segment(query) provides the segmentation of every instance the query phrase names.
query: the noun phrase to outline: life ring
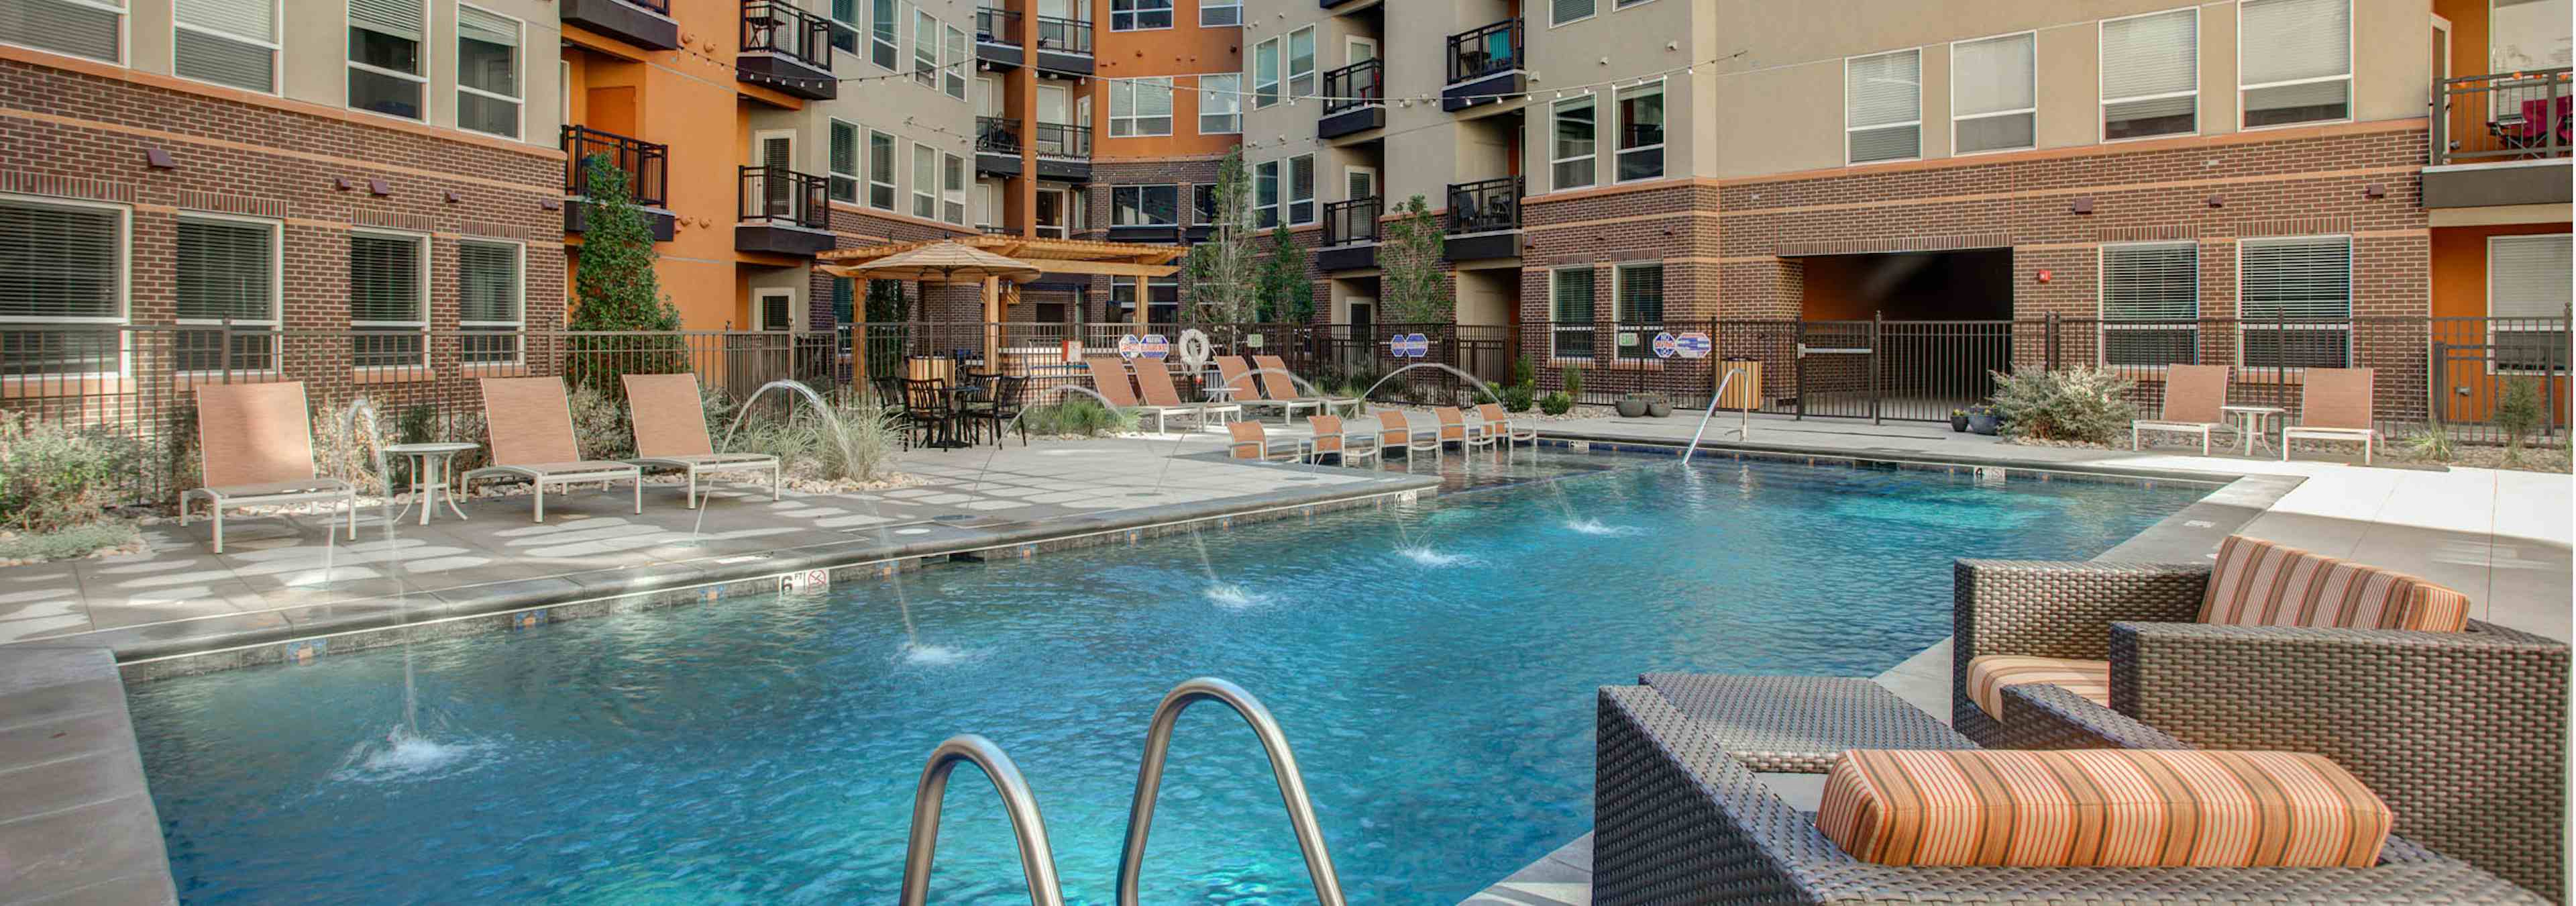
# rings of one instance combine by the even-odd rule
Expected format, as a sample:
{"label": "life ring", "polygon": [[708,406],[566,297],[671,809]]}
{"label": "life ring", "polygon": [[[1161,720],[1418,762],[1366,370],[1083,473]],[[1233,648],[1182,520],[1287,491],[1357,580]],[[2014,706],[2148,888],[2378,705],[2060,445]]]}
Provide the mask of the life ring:
{"label": "life ring", "polygon": [[1179,336],[1178,344],[1182,360],[1190,368],[1194,370],[1202,369],[1210,358],[1212,351],[1211,343],[1207,335],[1195,328],[1182,330]]}

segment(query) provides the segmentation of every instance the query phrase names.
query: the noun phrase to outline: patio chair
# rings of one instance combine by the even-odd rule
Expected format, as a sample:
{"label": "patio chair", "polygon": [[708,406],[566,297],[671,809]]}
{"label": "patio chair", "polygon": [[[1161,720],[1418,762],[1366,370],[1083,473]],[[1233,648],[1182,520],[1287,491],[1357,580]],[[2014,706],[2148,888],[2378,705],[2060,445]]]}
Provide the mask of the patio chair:
{"label": "patio chair", "polygon": [[1408,459],[1411,451],[1432,451],[1437,455],[1441,450],[1440,429],[1435,425],[1416,426],[1410,422],[1402,410],[1383,407],[1377,415],[1381,428],[1378,435],[1380,450],[1403,449],[1408,451]]}
{"label": "patio chair", "polygon": [[1340,464],[1347,466],[1356,460],[1376,459],[1381,452],[1378,437],[1372,434],[1350,432],[1340,416],[1318,414],[1309,418],[1308,425],[1314,432],[1310,454],[1317,458],[1328,454],[1338,456]]}
{"label": "patio chair", "polygon": [[2398,833],[2556,898],[2562,892],[2569,645],[2469,618],[2467,597],[2424,580],[2238,536],[2222,541],[2215,565],[1958,561],[1954,607],[1953,726],[1983,745],[2020,747],[2058,745],[2045,727],[2022,726],[2007,697],[2024,686],[2064,686],[2070,710],[2141,722],[2186,743],[2208,747],[2277,749],[2321,754],[2350,769],[2396,808]]}
{"label": "patio chair", "polygon": [[1287,375],[1292,373],[1282,357],[1274,355],[1254,355],[1249,358],[1260,372],[1255,375],[1261,383],[1265,397],[1273,399],[1294,399],[1319,401],[1323,407],[1320,411],[1332,412],[1338,409],[1356,415],[1364,401],[1354,397],[1334,397],[1327,395],[1304,396],[1297,393]]}
{"label": "patio chair", "polygon": [[1432,409],[1438,424],[1437,436],[1440,443],[1457,442],[1464,449],[1494,445],[1497,438],[1489,433],[1485,424],[1468,424],[1461,409],[1453,406],[1440,406]]}
{"label": "patio chair", "polygon": [[783,468],[777,456],[752,453],[717,453],[708,434],[699,383],[693,373],[653,375],[623,374],[635,437],[636,456],[626,461],[641,467],[675,468],[686,472],[688,509],[700,506],[699,480],[702,475],[767,472],[774,501],[783,498]]}
{"label": "patio chair", "polygon": [[1028,377],[1002,374],[991,381],[991,400],[970,410],[970,415],[991,428],[997,447],[1003,446],[1005,428],[1016,424],[1024,447],[1029,444],[1026,423],[1017,420],[1024,406]]}
{"label": "patio chair", "polygon": [[1502,438],[1507,445],[1525,442],[1536,443],[1538,430],[1533,426],[1516,423],[1499,404],[1487,403],[1477,406],[1477,412],[1487,433]]}
{"label": "patio chair", "polygon": [[2223,365],[2176,365],[2167,366],[2164,385],[2164,399],[2158,418],[2132,420],[2132,450],[2141,450],[2141,434],[2146,431],[2198,434],[2202,440],[2204,457],[2211,453],[2211,432],[2221,430],[2233,430],[2225,421],[2222,409],[2228,397],[2230,367]]}
{"label": "patio chair", "polygon": [[911,449],[910,427],[912,419],[904,389],[902,378],[891,376],[871,378],[868,384],[881,406],[892,415],[902,429],[898,431],[898,436],[904,449]]}
{"label": "patio chair", "polygon": [[2373,425],[2375,368],[2308,368],[2302,376],[2302,400],[2299,424],[2284,428],[2281,447],[2283,461],[2288,460],[2293,439],[2356,441],[2363,443],[2364,465],[2370,464],[2377,435]]}
{"label": "patio chair", "polygon": [[1280,409],[1283,416],[1283,424],[1293,423],[1300,411],[1324,412],[1324,402],[1320,399],[1273,398],[1266,395],[1252,373],[1253,369],[1243,356],[1219,356],[1215,358],[1221,375],[1228,386],[1234,389],[1233,402],[1244,407],[1247,412],[1255,407]]}
{"label": "patio chair", "polygon": [[1167,367],[1162,362],[1147,362],[1133,369],[1145,405],[1160,410],[1191,413],[1203,428],[1213,418],[1222,422],[1228,414],[1239,420],[1244,409],[1238,404],[1219,402],[1185,402],[1181,397]]}
{"label": "patio chair", "polygon": [[1117,409],[1134,411],[1154,419],[1157,433],[1167,433],[1169,416],[1180,415],[1204,419],[1203,408],[1194,405],[1162,406],[1150,405],[1140,400],[1129,383],[1129,370],[1124,360],[1114,357],[1089,357],[1084,360],[1096,391]]}
{"label": "patio chair", "polygon": [[201,384],[196,387],[198,439],[203,486],[180,494],[180,523],[184,528],[189,518],[188,503],[193,498],[204,497],[212,524],[211,548],[215,554],[224,552],[224,513],[225,509],[319,501],[338,501],[346,504],[349,539],[357,539],[357,510],[354,485],[344,480],[318,476],[312,455],[310,414],[302,381],[239,384]]}
{"label": "patio chair", "polygon": [[1307,438],[1291,436],[1272,437],[1267,434],[1264,425],[1257,421],[1237,421],[1226,424],[1232,441],[1229,450],[1232,458],[1267,462],[1279,456],[1281,446],[1285,445],[1290,459],[1301,460],[1309,456],[1310,444]]}
{"label": "patio chair", "polygon": [[526,479],[533,488],[533,521],[543,521],[546,488],[593,482],[633,484],[633,512],[642,513],[641,474],[638,466],[622,462],[581,460],[563,380],[553,377],[519,378],[485,378],[480,380],[492,465],[466,472],[460,479],[460,486],[469,489],[475,480],[513,477]]}

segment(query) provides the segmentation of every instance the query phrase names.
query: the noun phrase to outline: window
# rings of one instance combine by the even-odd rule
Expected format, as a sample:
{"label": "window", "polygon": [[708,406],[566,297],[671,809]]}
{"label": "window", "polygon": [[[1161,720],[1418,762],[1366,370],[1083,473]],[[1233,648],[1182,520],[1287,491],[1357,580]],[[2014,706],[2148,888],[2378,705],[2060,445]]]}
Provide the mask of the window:
{"label": "window", "polygon": [[1317,223],[1315,156],[1309,154],[1288,158],[1287,197],[1287,222],[1292,225],[1304,225]]}
{"label": "window", "polygon": [[930,13],[919,10],[917,6],[914,11],[913,52],[912,78],[920,84],[935,89],[939,87],[938,72],[939,62],[939,25]]}
{"label": "window", "polygon": [[945,94],[962,102],[966,99],[968,47],[966,31],[953,26],[945,27],[945,51],[948,64],[942,75]]}
{"label": "window", "polygon": [[927,220],[936,220],[939,216],[940,193],[939,154],[931,146],[915,142],[912,147],[912,215]]}
{"label": "window", "polygon": [[1219,220],[1220,206],[1217,194],[1217,186],[1211,183],[1193,185],[1192,198],[1195,224],[1204,225],[1214,225]]}
{"label": "window", "polygon": [[1177,224],[1178,187],[1174,185],[1133,185],[1111,187],[1112,213],[1111,226],[1146,226]]}
{"label": "window", "polygon": [[2493,0],[2489,9],[2488,31],[2489,73],[2510,73],[2569,66],[2572,60],[2569,34],[2571,7],[2569,0]]}
{"label": "window", "polygon": [[175,314],[179,324],[225,325],[245,332],[232,335],[228,360],[223,331],[188,332],[180,335],[177,368],[188,372],[277,370],[275,331],[279,325],[279,228],[276,222],[184,213],[177,219],[174,254]]}
{"label": "window", "polygon": [[999,224],[1003,208],[1000,199],[1001,185],[988,181],[979,181],[976,185],[976,203],[973,213],[975,224],[979,228],[991,227]]}
{"label": "window", "polygon": [[792,330],[794,294],[789,289],[765,289],[755,291],[753,318],[756,330],[767,332],[782,332]]}
{"label": "window", "polygon": [[2247,0],[2239,5],[2239,64],[2243,127],[2252,128],[2349,119],[2352,81],[2352,0]]}
{"label": "window", "polygon": [[7,11],[0,13],[0,42],[115,63],[122,63],[124,8],[123,0],[9,0]]}
{"label": "window", "polygon": [[1622,264],[1614,270],[1614,296],[1618,330],[1617,358],[1633,360],[1653,360],[1658,358],[1652,350],[1651,337],[1663,330],[1663,265],[1659,262],[1646,264]]}
{"label": "window", "polygon": [[2239,314],[2243,320],[2241,361],[2245,366],[2279,368],[2349,366],[2352,310],[2351,245],[2348,236],[2242,240],[2239,244]]}
{"label": "window", "polygon": [[2198,363],[2199,276],[2198,245],[2192,242],[2108,245],[2101,249],[2100,268],[2101,363],[2106,365],[2155,366]]}
{"label": "window", "polygon": [[853,203],[857,203],[859,160],[859,130],[856,125],[832,118],[829,122],[829,197],[834,200]]}
{"label": "window", "polygon": [[279,47],[275,0],[177,0],[174,11],[174,68],[182,77],[265,93],[276,92],[276,62]]}
{"label": "window", "polygon": [[1238,134],[1242,132],[1241,101],[1241,76],[1237,74],[1209,74],[1198,77],[1200,93],[1198,132],[1203,135]]}
{"label": "window", "polygon": [[2022,33],[1951,44],[1952,144],[1954,155],[2035,147],[2035,33]]}
{"label": "window", "polygon": [[1201,0],[1199,11],[1199,23],[1201,27],[1231,27],[1240,26],[1243,20],[1242,11],[1243,0]]}
{"label": "window", "polygon": [[1129,31],[1173,28],[1174,23],[1173,0],[1110,0],[1110,27],[1111,31]]}
{"label": "window", "polygon": [[1659,80],[1652,85],[1620,89],[1616,94],[1616,110],[1619,117],[1615,158],[1616,179],[1620,182],[1659,178],[1664,175],[1665,116],[1664,111],[1664,83]]}
{"label": "window", "polygon": [[1595,331],[1592,325],[1596,273],[1590,265],[1583,265],[1550,271],[1551,316],[1554,336],[1551,351],[1556,358],[1590,359]]}
{"label": "window", "polygon": [[870,49],[872,63],[881,68],[892,70],[896,68],[899,61],[897,0],[873,0]]}
{"label": "window", "polygon": [[1589,187],[1597,180],[1597,100],[1590,95],[1556,102],[1552,109],[1553,133],[1551,141],[1552,187],[1559,190]]}
{"label": "window", "polygon": [[359,367],[419,366],[426,363],[425,331],[427,327],[426,237],[393,234],[351,233],[349,253],[350,326],[357,332],[352,341],[353,364]]}
{"label": "window", "polygon": [[942,153],[942,215],[945,222],[961,226],[967,223],[967,173],[964,156]]}
{"label": "window", "polygon": [[858,21],[856,0],[832,0],[830,14],[833,25],[829,39],[832,47],[845,52],[857,53]]}
{"label": "window", "polygon": [[464,129],[511,138],[519,138],[522,89],[517,70],[522,29],[519,21],[460,4],[458,11],[457,125]]}
{"label": "window", "polygon": [[856,314],[855,282],[853,278],[837,277],[832,279],[831,304],[835,326],[846,327],[853,324]]}
{"label": "window", "polygon": [[1562,25],[1593,17],[1597,11],[1597,0],[1551,0],[1551,25]]}
{"label": "window", "polygon": [[1254,86],[1254,109],[1263,109],[1276,104],[1281,100],[1280,83],[1280,39],[1274,38],[1260,42],[1251,58],[1253,69],[1252,75]]}
{"label": "window", "polygon": [[522,246],[516,243],[476,240],[458,241],[458,277],[460,356],[465,363],[514,363],[521,360],[520,332],[524,327],[524,286],[522,278]]}
{"label": "window", "polygon": [[2490,236],[2488,243],[2487,315],[2500,319],[2533,319],[2490,321],[2490,345],[2494,348],[2492,370],[2500,372],[2565,374],[2569,366],[2569,329],[2566,317],[2571,301],[2571,235]]}
{"label": "window", "polygon": [[2108,141],[2197,132],[2198,77],[2197,40],[2197,8],[2187,8],[2161,13],[2103,21],[2100,25],[2100,86],[2103,109],[2102,139]]}
{"label": "window", "polygon": [[897,142],[894,136],[870,129],[868,153],[868,205],[879,210],[892,211],[897,208]]}
{"label": "window", "polygon": [[1281,161],[1270,161],[1255,165],[1253,169],[1253,226],[1258,229],[1268,229],[1280,224],[1281,187],[1280,182]]}
{"label": "window", "polygon": [[1920,156],[1920,50],[1906,50],[1846,59],[1847,164],[1916,159]]}
{"label": "window", "polygon": [[411,0],[350,0],[347,11],[349,31],[346,38],[349,63],[347,101],[349,107],[414,120],[426,119],[424,100],[427,78],[425,4]]}
{"label": "window", "polygon": [[1316,40],[1316,29],[1310,26],[1291,33],[1287,36],[1286,67],[1289,98],[1313,97],[1318,93]]}
{"label": "window", "polygon": [[1173,97],[1171,77],[1113,79],[1110,84],[1110,133],[1111,137],[1166,136],[1171,134]]}
{"label": "window", "polygon": [[[127,313],[126,210],[115,206],[0,195],[0,263],[0,324],[19,323],[116,325],[124,323]],[[115,333],[9,332],[0,328],[0,375],[14,376],[121,372],[121,340]]]}

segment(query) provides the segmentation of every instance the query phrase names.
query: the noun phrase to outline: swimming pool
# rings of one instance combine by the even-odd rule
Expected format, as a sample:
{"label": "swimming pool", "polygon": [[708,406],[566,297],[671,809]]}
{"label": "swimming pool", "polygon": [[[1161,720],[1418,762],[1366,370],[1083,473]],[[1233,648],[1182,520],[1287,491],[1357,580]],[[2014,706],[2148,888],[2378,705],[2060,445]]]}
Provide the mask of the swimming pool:
{"label": "swimming pool", "polygon": [[[1340,873],[1353,902],[1452,903],[1589,829],[1594,689],[1651,669],[1875,675],[1948,633],[1952,557],[2085,558],[2101,552],[2201,496],[2206,487],[2021,480],[1996,488],[1945,473],[1643,457],[1631,467],[1443,498],[1417,507],[1352,512],[987,564],[943,564],[901,576],[908,622],[890,580],[846,583],[821,596],[763,596],[418,644],[411,649],[423,743],[386,741],[403,712],[406,651],[386,649],[327,657],[308,666],[229,671],[135,686],[130,701],[179,889],[185,901],[845,902],[890,900],[899,884],[912,790],[924,755],[949,734],[979,731],[1009,749],[1040,799],[1070,900],[1107,903],[1147,716],[1164,690],[1191,675],[1221,675],[1263,697],[1294,743]],[[1307,875],[1252,735],[1233,714],[1209,704],[1181,719],[1143,878],[1146,903],[1306,901]],[[989,786],[967,769],[951,784],[933,902],[1025,901],[1010,835]]]}

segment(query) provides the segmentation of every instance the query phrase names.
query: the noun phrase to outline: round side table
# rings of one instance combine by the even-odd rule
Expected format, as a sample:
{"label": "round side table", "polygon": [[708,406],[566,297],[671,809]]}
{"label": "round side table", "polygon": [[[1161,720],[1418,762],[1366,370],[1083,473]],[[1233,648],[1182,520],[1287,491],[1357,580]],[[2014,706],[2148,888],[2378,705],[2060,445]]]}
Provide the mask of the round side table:
{"label": "round side table", "polygon": [[[413,463],[411,488],[414,500],[406,503],[403,515],[416,503],[420,506],[419,524],[426,525],[430,521],[433,498],[443,499],[456,517],[461,520],[469,518],[456,506],[453,493],[448,487],[450,467],[454,455],[480,449],[481,444],[457,442],[393,444],[384,448],[388,454],[409,457]],[[394,518],[401,519],[402,513]]]}
{"label": "round side table", "polygon": [[2246,456],[2252,456],[2258,444],[2269,446],[2272,423],[2286,415],[2286,410],[2280,407],[2253,405],[2223,405],[2221,412],[2235,422],[2243,440],[2243,451]]}

